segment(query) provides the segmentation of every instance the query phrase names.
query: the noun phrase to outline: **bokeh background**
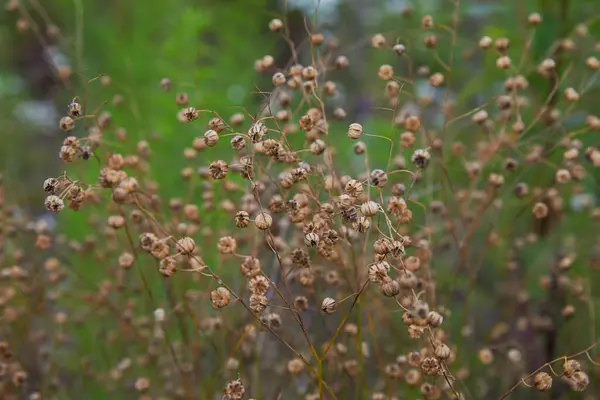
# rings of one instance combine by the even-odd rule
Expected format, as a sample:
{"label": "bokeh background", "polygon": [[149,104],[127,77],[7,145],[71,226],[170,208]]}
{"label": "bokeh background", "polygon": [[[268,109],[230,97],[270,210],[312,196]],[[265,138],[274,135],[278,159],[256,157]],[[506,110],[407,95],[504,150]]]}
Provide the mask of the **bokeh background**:
{"label": "bokeh background", "polygon": [[[150,140],[153,148],[152,175],[166,197],[181,196],[182,182],[173,178],[187,165],[182,153],[196,134],[193,127],[176,123],[175,93],[186,92],[197,109],[212,109],[227,117],[244,108],[256,114],[266,102],[260,90],[270,90],[271,74],[257,74],[253,62],[270,53],[281,68],[290,63],[289,45],[268,30],[268,21],[285,13],[293,42],[299,44],[301,59],[308,61],[306,19],[328,38],[335,35],[352,66],[335,80],[340,93],[333,101],[344,105],[350,121],[357,121],[387,137],[394,134],[388,113],[377,108],[384,98],[381,82],[376,79],[377,67],[391,57],[369,47],[372,34],[383,33],[408,46],[415,67],[434,63],[434,56],[423,47],[419,28],[422,15],[431,14],[438,23],[451,25],[453,2],[442,0],[321,0],[289,0],[285,3],[273,0],[172,0],[168,1],[76,0],[21,0],[21,11],[0,10],[0,168],[3,172],[5,196],[18,205],[19,212],[43,218],[65,236],[81,239],[91,235],[89,222],[76,213],[65,213],[58,217],[45,213],[41,185],[46,177],[59,175],[64,168],[56,154],[64,137],[57,122],[65,113],[67,104],[76,96],[92,109],[99,107],[110,112],[121,133],[138,140]],[[457,38],[455,79],[457,91],[447,95],[466,110],[484,103],[502,86],[505,75],[495,67],[495,58],[483,56],[477,50],[478,38],[485,35],[511,38],[511,52],[542,60],[553,43],[583,22],[589,22],[587,44],[600,39],[600,23],[593,22],[600,14],[598,0],[461,0],[461,29]],[[518,315],[515,304],[505,305],[519,293],[513,286],[496,287],[493,271],[505,266],[489,264],[477,283],[478,290],[471,290],[469,277],[457,277],[448,269],[445,290],[448,302],[459,308],[467,303],[466,295],[455,287],[469,288],[473,319],[484,321],[472,342],[488,337],[498,321],[509,321]],[[87,322],[70,330],[77,337],[64,354],[66,376],[74,380],[62,398],[98,399],[134,397],[110,397],[106,388],[76,376],[80,358],[113,366],[126,349],[98,343],[97,339],[106,335],[102,323]],[[572,323],[555,355],[577,351],[592,343],[599,322],[594,313]],[[555,257],[552,240],[533,246],[526,256],[529,294],[536,299],[545,296],[535,282],[547,263]],[[83,258],[72,260],[73,285],[95,285],[105,279],[102,262]],[[592,250],[597,245],[599,228],[577,213],[562,226]],[[583,122],[588,112],[600,113],[600,80],[590,82],[589,92],[569,119],[573,127]],[[415,81],[415,91],[439,110],[446,96],[431,89],[426,78]],[[545,19],[528,48],[527,14],[538,11]],[[596,174],[586,185],[585,200],[596,204],[599,193]],[[208,214],[202,224],[217,232],[223,224],[222,214]],[[349,170],[361,171],[362,164],[351,157],[351,149],[340,149],[341,158],[347,157]],[[449,39],[441,39],[437,55],[446,60],[450,52]],[[387,145],[367,138],[367,144],[387,157]],[[160,89],[160,81],[167,76],[173,82],[173,91],[166,95]],[[156,280],[151,288],[159,300],[168,296]],[[76,168],[78,175],[93,180],[97,171]],[[530,357],[532,366],[546,362],[543,351]],[[474,398],[494,398],[488,388],[477,393]],[[545,83],[531,78],[531,85],[540,85],[540,93],[546,92]],[[590,282],[598,282],[598,272],[585,272]],[[581,199],[573,195],[569,206],[576,210]],[[71,306],[80,300],[74,289],[69,301]],[[346,122],[334,126],[343,138]],[[596,304],[598,285],[594,285],[591,301]],[[207,262],[216,262],[217,254],[203,256]],[[506,226],[523,222],[507,217]],[[218,386],[222,383],[201,380],[201,384]],[[472,365],[477,364],[474,344]],[[586,226],[586,232],[577,232],[578,226]],[[24,14],[31,20],[23,25]]]}

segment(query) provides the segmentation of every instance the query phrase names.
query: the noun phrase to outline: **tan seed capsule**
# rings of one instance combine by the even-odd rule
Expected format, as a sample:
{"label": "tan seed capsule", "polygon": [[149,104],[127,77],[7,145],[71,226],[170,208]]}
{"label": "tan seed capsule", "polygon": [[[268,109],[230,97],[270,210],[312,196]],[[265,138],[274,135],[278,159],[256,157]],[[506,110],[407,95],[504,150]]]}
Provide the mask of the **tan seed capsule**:
{"label": "tan seed capsule", "polygon": [[511,60],[510,57],[506,56],[500,56],[496,61],[496,66],[500,69],[506,70],[506,69],[510,68],[511,64]]}
{"label": "tan seed capsule", "polygon": [[435,48],[437,45],[437,38],[434,34],[430,34],[424,37],[424,43],[427,48]]}
{"label": "tan seed capsule", "polygon": [[316,46],[320,46],[324,41],[324,35],[319,33],[318,33],[310,36],[310,40],[312,45]]}
{"label": "tan seed capsule", "polygon": [[61,118],[59,123],[60,129],[66,132],[69,132],[73,130],[75,126],[75,122],[71,117],[67,116],[66,116],[62,118]]}
{"label": "tan seed capsule", "polygon": [[409,116],[409,117],[405,119],[404,124],[405,128],[409,131],[413,132],[413,133],[417,132],[420,128],[421,126],[421,122],[419,118],[415,116]]}
{"label": "tan seed capsule", "polygon": [[334,63],[336,68],[339,69],[344,69],[348,67],[349,65],[349,61],[347,57],[342,55],[337,57]]}
{"label": "tan seed capsule", "polygon": [[377,203],[373,201],[369,201],[367,202],[362,204],[361,207],[361,213],[366,216],[369,217],[376,215],[379,210],[379,207]]}
{"label": "tan seed capsule", "polygon": [[178,240],[177,243],[177,250],[184,254],[189,255],[193,254],[193,253],[195,249],[195,242],[192,238],[188,237],[184,237],[184,238]]}
{"label": "tan seed capsule", "polygon": [[540,14],[536,12],[537,13],[533,13],[528,16],[528,21],[532,26],[536,26],[540,24],[542,22],[542,18]]}
{"label": "tan seed capsule", "polygon": [[486,110],[480,110],[474,114],[472,118],[473,122],[480,124],[484,123],[487,119],[488,118],[488,114]]}
{"label": "tan seed capsule", "polygon": [[378,73],[379,78],[383,80],[390,80],[392,79],[394,75],[394,71],[392,66],[387,64],[385,64],[380,66]]}
{"label": "tan seed capsule", "polygon": [[334,314],[337,309],[337,302],[332,298],[326,297],[323,301],[321,305],[321,310],[324,314],[329,315]]}
{"label": "tan seed capsule", "polygon": [[507,38],[501,37],[503,38],[498,38],[495,42],[495,46],[498,51],[502,53],[505,53],[508,49],[510,45],[510,42],[508,38]]}
{"label": "tan seed capsule", "polygon": [[324,141],[320,139],[317,139],[316,141],[312,143],[310,148],[311,152],[315,155],[319,155],[323,153],[326,149],[326,145]]}
{"label": "tan seed capsule", "polygon": [[82,105],[74,101],[67,106],[68,110],[67,112],[69,116],[74,118],[79,117],[82,115]]}
{"label": "tan seed capsule", "polygon": [[572,377],[575,373],[576,372],[581,370],[581,364],[576,360],[570,359],[572,360],[566,360],[563,365],[563,367],[564,375],[568,378]]}
{"label": "tan seed capsule", "polygon": [[346,184],[344,190],[346,193],[353,197],[359,197],[363,192],[363,186],[361,182],[357,180],[353,179],[350,179]]}
{"label": "tan seed capsule", "polygon": [[555,178],[557,183],[564,184],[570,181],[571,179],[571,173],[566,169],[559,169],[556,173]]}
{"label": "tan seed capsule", "polygon": [[301,373],[304,369],[304,362],[299,358],[295,358],[291,360],[290,360],[287,365],[288,372],[293,375],[297,375]]}
{"label": "tan seed capsule", "polygon": [[204,134],[204,143],[209,147],[213,147],[218,143],[219,137],[218,133],[216,131],[212,130],[207,130]]}
{"label": "tan seed capsule", "polygon": [[361,124],[356,123],[352,123],[349,127],[348,132],[348,137],[351,139],[355,140],[359,138],[363,133],[363,128]]}
{"label": "tan seed capsule", "polygon": [[479,351],[478,357],[479,355],[479,359],[484,365],[488,365],[493,362],[494,358],[493,354],[491,350],[487,348],[484,348]]}
{"label": "tan seed capsule", "polygon": [[430,85],[434,87],[440,87],[444,82],[444,78],[443,74],[439,73],[434,73],[429,79]]}
{"label": "tan seed capsule", "polygon": [[441,342],[438,341],[435,345],[434,352],[435,356],[440,359],[443,360],[447,360],[451,355],[451,351],[449,347],[445,344]]}
{"label": "tan seed capsule", "polygon": [[273,75],[272,80],[273,85],[277,86],[281,86],[285,84],[286,83],[286,79],[285,75],[281,72],[277,72]]}
{"label": "tan seed capsule", "polygon": [[386,42],[386,41],[385,37],[381,34],[377,34],[373,36],[371,40],[371,43],[374,48],[381,48],[385,46]]}
{"label": "tan seed capsule", "polygon": [[504,180],[505,181],[503,176],[499,174],[491,173],[488,180],[491,185],[495,187],[500,187],[504,184]]}
{"label": "tan seed capsule", "polygon": [[583,391],[588,387],[589,383],[590,382],[589,377],[585,372],[581,371],[577,371],[571,376],[570,380],[571,386],[575,391],[579,391],[579,392]]}
{"label": "tan seed capsule", "polygon": [[479,46],[481,49],[485,50],[489,49],[492,45],[493,41],[489,36],[485,36],[481,38],[479,42]]}
{"label": "tan seed capsule", "polygon": [[279,32],[283,27],[283,22],[279,19],[272,19],[269,23],[269,29],[273,32]]}
{"label": "tan seed capsule", "polygon": [[260,212],[255,218],[254,222],[256,227],[261,230],[265,230],[269,229],[272,225],[272,219],[271,215],[265,212]]}
{"label": "tan seed capsule", "polygon": [[360,141],[361,142],[357,142],[353,147],[354,153],[357,155],[361,155],[365,153],[366,151],[366,145],[364,142]]}
{"label": "tan seed capsule", "polygon": [[404,45],[400,44],[396,44],[395,46],[394,44],[393,51],[399,56],[404,55],[406,51],[406,47]]}
{"label": "tan seed capsule", "polygon": [[189,107],[183,110],[184,123],[185,122],[192,122],[198,119],[199,115],[198,111],[193,107]]}
{"label": "tan seed capsule", "polygon": [[383,294],[388,297],[393,297],[398,295],[400,291],[400,286],[398,282],[398,281],[392,279],[388,278],[383,280],[381,284],[380,289]]}
{"label": "tan seed capsule", "polygon": [[574,88],[568,87],[570,88],[565,89],[564,95],[565,93],[565,98],[570,102],[574,102],[578,101],[580,96]]}
{"label": "tan seed capsule", "polygon": [[533,214],[536,219],[540,219],[545,218],[548,214],[549,210],[548,206],[544,203],[543,202],[539,202],[533,205],[532,212]]}
{"label": "tan seed capsule", "polygon": [[311,233],[306,234],[304,238],[304,242],[307,247],[315,247],[319,244],[320,240],[319,236],[318,234],[314,232],[309,232]]}
{"label": "tan seed capsule", "polygon": [[427,29],[432,29],[434,25],[434,21],[432,16],[428,15],[425,15],[422,19],[421,24],[422,28]]}
{"label": "tan seed capsule", "polygon": [[600,60],[597,58],[593,56],[586,58],[586,66],[590,69],[597,71],[600,70]]}
{"label": "tan seed capsule", "polygon": [[367,232],[370,227],[370,220],[366,217],[363,216],[359,217],[357,221],[353,223],[353,228],[357,231],[361,233],[363,233]]}
{"label": "tan seed capsule", "polygon": [[414,256],[409,256],[411,257],[407,257],[404,261],[404,265],[406,269],[412,272],[418,271],[419,270],[421,266],[421,262],[419,258]]}
{"label": "tan seed capsule", "polygon": [[533,386],[538,390],[542,392],[546,392],[552,388],[552,377],[545,372],[538,372],[533,378]]}
{"label": "tan seed capsule", "polygon": [[317,69],[311,66],[308,66],[302,69],[302,77],[304,80],[311,81],[317,78]]}
{"label": "tan seed capsule", "polygon": [[222,308],[226,306],[230,303],[231,297],[231,293],[225,287],[220,287],[215,290],[211,292],[211,300],[213,307],[218,308]]}

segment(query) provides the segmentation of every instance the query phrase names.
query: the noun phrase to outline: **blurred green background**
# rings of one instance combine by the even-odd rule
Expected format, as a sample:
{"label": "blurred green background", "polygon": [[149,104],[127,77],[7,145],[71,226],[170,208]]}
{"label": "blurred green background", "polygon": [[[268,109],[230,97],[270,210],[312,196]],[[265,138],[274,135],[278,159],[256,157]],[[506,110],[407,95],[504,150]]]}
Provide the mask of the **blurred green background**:
{"label": "blurred green background", "polygon": [[[165,198],[185,196],[179,171],[190,164],[182,154],[203,131],[201,127],[177,123],[175,93],[187,92],[195,108],[215,110],[226,118],[244,108],[254,115],[265,102],[261,90],[270,90],[271,75],[260,75],[253,69],[254,61],[269,53],[280,68],[289,64],[290,56],[286,43],[268,30],[268,21],[282,15],[283,4],[273,0],[169,1],[22,0],[21,13],[0,10],[0,167],[4,172],[6,195],[28,213],[44,215],[41,185],[45,178],[58,175],[64,170],[56,154],[65,135],[58,130],[58,122],[72,98],[79,97],[91,110],[100,107],[113,115],[113,133],[122,128],[132,140],[122,143],[123,151],[132,150],[138,140],[149,140],[153,153],[152,174]],[[430,12],[438,24],[452,25],[452,2],[441,0],[414,1],[390,0],[371,1],[361,0],[321,1],[315,17],[313,1],[287,1],[287,16],[294,43],[306,43],[305,17],[317,21],[326,36],[335,35],[342,45],[339,53],[348,55],[352,68],[334,78],[342,94],[336,101],[344,104],[349,116],[346,122],[332,124],[332,137],[341,139],[337,152],[351,174],[362,170],[363,164],[351,157],[351,144],[342,140],[348,122],[361,121],[369,131],[394,139],[399,131],[390,124],[390,114],[375,107],[383,104],[383,84],[376,79],[378,65],[395,60],[391,54],[375,51],[368,46],[372,34],[381,32],[407,45],[415,66],[436,64],[434,55],[423,46],[419,29],[421,16]],[[450,94],[463,113],[483,103],[497,92],[507,74],[495,68],[495,57],[476,54],[478,38],[485,35],[511,38],[511,54],[528,54],[537,62],[549,55],[548,48],[560,37],[572,31],[577,23],[594,20],[600,12],[598,0],[508,0],[504,1],[460,1],[461,28],[453,51],[448,38],[441,39],[438,56],[446,61],[454,50],[456,92]],[[514,297],[505,287],[497,288],[494,271],[503,271],[504,264],[491,260],[470,301],[479,305],[475,312],[484,320],[510,320],[511,309],[497,306],[504,299]],[[79,354],[108,367],[115,364],[126,349],[106,348],[96,340],[105,334],[102,320],[77,327],[77,351],[66,351],[64,360],[76,371]],[[554,255],[552,246],[557,243],[551,239],[528,248],[526,277],[532,297],[543,298],[536,281]],[[574,339],[561,341],[560,354],[576,351],[588,345],[599,325],[594,317],[575,322],[565,335],[580,332]],[[94,286],[106,278],[102,263],[86,257],[72,260],[71,272],[81,281]],[[468,277],[455,276],[449,261],[438,270],[448,305],[469,303],[464,299],[453,299],[450,294],[473,283]],[[61,234],[81,240],[90,235],[89,222],[78,213],[66,212],[58,217]],[[563,224],[563,231],[575,238],[582,223],[590,229],[578,245],[591,248],[597,243],[598,227],[589,223],[587,215],[575,215]],[[105,388],[82,379],[59,398],[105,399],[110,398]],[[580,125],[589,111],[598,113],[599,85],[593,82],[588,95],[569,118],[572,127]],[[511,215],[494,217],[495,229],[507,236],[530,223]],[[369,137],[366,141],[372,155],[385,154],[385,160],[374,155],[370,161],[374,168],[386,166],[388,143]],[[542,13],[545,21],[526,50],[528,32],[523,22],[533,10]],[[205,214],[202,225],[218,232],[227,230],[223,215],[217,212]],[[159,279],[151,279],[151,289],[158,303],[167,301],[168,293]],[[95,181],[97,169],[77,166],[71,171],[80,179]],[[205,165],[228,151],[223,144],[206,160],[201,153],[193,166]],[[554,175],[552,169],[523,172],[541,183]],[[540,93],[547,93],[546,82],[536,80],[533,68],[524,72]],[[426,98],[430,89],[426,79],[415,82],[415,92]],[[588,43],[600,37],[600,23],[590,22]],[[598,282],[597,271],[591,273],[582,263],[577,271],[591,281]],[[462,160],[449,158],[446,165],[450,171],[462,171]],[[174,85],[170,94],[160,90],[160,81],[167,76]],[[585,184],[588,191],[598,196],[597,174]],[[28,29],[21,31],[18,25],[24,14],[32,19]],[[468,144],[457,125],[448,135]],[[55,71],[72,70],[71,79],[57,80]],[[200,384],[219,388],[221,384],[204,375]],[[218,264],[217,254],[202,254],[208,264]],[[54,25],[60,29],[59,36],[48,35],[47,27]],[[423,202],[427,204],[436,196],[424,189]],[[460,185],[468,180],[458,172],[452,174]],[[410,6],[415,16],[405,19],[401,14]],[[439,108],[442,101],[438,92],[430,94]],[[462,319],[456,318],[451,329],[458,333]],[[181,290],[195,286],[191,282],[177,282]],[[73,302],[81,301],[75,289],[68,297]],[[486,239],[483,234],[474,241],[483,247]],[[197,196],[203,191],[199,183],[193,187]],[[310,56],[305,50],[300,54],[306,63]],[[508,251],[506,246],[494,250],[500,254]],[[599,143],[597,138],[590,138],[589,145]],[[460,360],[475,366],[476,360]],[[406,64],[397,68],[406,73]],[[478,332],[482,341],[487,332]],[[109,141],[118,142],[116,133]]]}

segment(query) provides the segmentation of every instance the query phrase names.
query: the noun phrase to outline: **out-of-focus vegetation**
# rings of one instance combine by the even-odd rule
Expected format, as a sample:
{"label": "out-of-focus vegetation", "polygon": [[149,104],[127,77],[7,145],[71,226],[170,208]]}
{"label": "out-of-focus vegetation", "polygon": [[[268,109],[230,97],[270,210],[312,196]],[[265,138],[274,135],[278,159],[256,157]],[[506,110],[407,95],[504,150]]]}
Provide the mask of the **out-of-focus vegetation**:
{"label": "out-of-focus vegetation", "polygon": [[[245,385],[245,398],[374,399],[455,397],[497,399],[518,384],[512,398],[534,399],[552,377],[548,398],[596,398],[599,392],[596,350],[599,264],[598,189],[598,127],[599,73],[590,58],[600,58],[600,5],[595,0],[490,1],[332,1],[319,4],[257,0],[142,2],[66,0],[9,0],[0,15],[0,158],[3,170],[2,263],[0,339],[14,356],[2,358],[0,393],[7,398],[171,398],[220,399],[224,392],[235,400],[236,378]],[[246,135],[258,119],[269,127],[269,137],[311,165],[306,185],[283,186],[288,167],[274,156],[263,156],[244,135],[255,176],[249,182],[236,174],[242,160],[230,147],[233,134]],[[81,211],[46,212],[42,184],[48,177],[67,178],[73,187],[92,188]],[[239,272],[248,255],[259,259],[269,287],[267,311],[251,312],[253,288],[250,277]],[[115,200],[114,188],[96,188],[101,169],[112,165],[137,180],[140,190],[122,202]],[[319,71],[314,95],[301,92],[314,80],[303,76],[287,107],[272,80],[281,71],[289,87],[295,62]],[[103,134],[90,160],[64,164],[57,155],[67,135],[74,135],[86,147],[94,132]],[[181,271],[165,279],[164,257],[140,250],[139,235],[150,232],[163,238]],[[253,221],[267,207],[275,219],[271,229],[236,228],[235,213],[247,209]],[[387,260],[392,267],[387,278],[402,285],[401,293],[383,297],[385,278],[372,279],[371,267]],[[58,127],[71,102],[83,105],[75,129],[66,135]],[[547,362],[577,353],[586,375],[558,361],[542,370],[549,375],[528,375]],[[227,122],[215,147],[206,148],[204,136],[214,117]],[[348,209],[340,199],[351,176],[365,186]],[[343,238],[326,248],[310,241],[312,232],[325,242],[321,218]],[[377,253],[376,239],[406,244],[403,256]],[[360,156],[347,133],[351,123],[360,123],[366,153]],[[229,163],[227,182],[211,178],[207,167],[218,159]],[[289,208],[302,192],[309,197],[305,218],[295,217]],[[370,222],[366,234],[346,216],[351,208]],[[196,121],[182,124],[177,115],[190,105],[200,113]],[[419,148],[432,157],[427,169],[410,163]],[[194,238],[198,260],[181,249],[181,237]],[[375,169],[384,171],[389,182],[381,189],[368,176]],[[215,307],[218,286],[232,297],[226,308]],[[382,205],[371,219],[360,205],[369,199]],[[310,256],[311,268],[297,268],[298,248]],[[289,310],[301,295],[310,304],[303,313]],[[307,114],[319,128],[297,129]],[[337,313],[323,310],[326,298],[336,299]],[[405,119],[417,114],[422,128],[411,129]],[[585,393],[572,390],[587,377],[590,382]],[[235,237],[237,249],[232,255],[222,249]],[[334,68],[341,54],[349,60],[348,68]],[[269,28],[276,17],[284,23],[280,33]],[[230,119],[238,112],[246,118],[239,128]],[[126,156],[126,168],[117,167],[115,154]],[[427,361],[438,365],[434,376],[427,376]],[[504,55],[510,56],[511,68],[498,68]],[[383,66],[393,66],[393,80],[384,76]],[[419,318],[417,309],[432,311],[434,317]],[[439,355],[440,342],[448,344],[449,355]],[[336,108],[343,108],[347,118],[336,120]],[[396,216],[390,204],[396,201],[402,212]],[[326,218],[324,202],[336,210]],[[441,327],[430,319],[444,316]],[[480,41],[491,38],[489,51]],[[328,148],[319,154],[314,143]]]}

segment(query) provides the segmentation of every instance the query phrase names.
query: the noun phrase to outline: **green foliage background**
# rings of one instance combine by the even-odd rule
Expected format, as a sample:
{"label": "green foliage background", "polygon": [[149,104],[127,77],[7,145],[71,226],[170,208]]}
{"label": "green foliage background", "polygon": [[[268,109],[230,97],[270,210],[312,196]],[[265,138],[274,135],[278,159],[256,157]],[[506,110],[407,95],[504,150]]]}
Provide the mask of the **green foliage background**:
{"label": "green foliage background", "polygon": [[[75,86],[51,98],[62,111],[72,97],[84,97],[88,107],[101,106],[112,114],[116,124],[126,130],[130,140],[122,144],[123,152],[132,151],[137,140],[149,140],[153,152],[151,172],[165,198],[182,195],[183,181],[174,178],[188,163],[181,154],[195,137],[203,134],[202,124],[181,125],[176,120],[177,106],[174,100],[175,93],[187,92],[195,108],[215,110],[225,117],[241,110],[232,106],[243,106],[252,114],[259,111],[262,96],[251,92],[269,89],[269,77],[261,77],[252,69],[253,61],[265,54],[280,51],[275,38],[267,29],[268,21],[279,13],[273,0],[210,0],[134,1],[56,0],[45,5],[49,18],[61,27],[65,39],[61,47],[73,65]],[[454,50],[447,42],[440,44],[440,57],[446,61],[453,50],[456,63],[462,62],[463,51],[474,51],[480,35],[511,38],[511,54],[526,54],[538,61],[549,55],[546,50],[561,35],[572,30],[577,22],[597,18],[600,8],[596,0],[512,0],[499,2],[461,2],[462,14],[470,16],[467,30],[459,34]],[[2,122],[0,142],[0,164],[13,196],[29,211],[39,213],[42,207],[41,183],[46,176],[59,174],[62,168],[56,156],[61,136],[40,139],[38,130],[16,119],[12,112],[15,104],[28,98],[28,92],[11,89],[10,76],[18,73],[12,60],[26,41],[14,28],[15,18],[2,10],[0,17],[0,118]],[[457,103],[465,107],[463,113],[478,105],[478,98],[489,99],[506,75],[495,67],[495,57],[489,53],[471,67],[457,68],[453,79],[463,84],[456,96]],[[101,320],[95,322],[88,320],[77,328],[76,348],[65,349],[65,360],[76,372],[82,355],[97,365],[113,366],[129,350],[97,342],[107,328]],[[476,303],[476,313],[497,308],[499,299],[494,277],[504,273],[505,266],[500,263],[482,266],[484,272],[462,309],[455,312],[464,318]],[[434,63],[433,56],[420,44],[419,5],[414,3],[416,18],[400,23],[395,18],[383,18],[380,25],[365,33],[390,32],[400,38],[414,38],[408,46],[416,64]],[[367,49],[364,62],[368,76],[342,76],[342,80],[358,82],[349,92],[366,92],[382,100],[382,84],[374,78],[380,63],[393,61],[392,56]],[[530,292],[534,298],[542,298],[536,280],[552,261],[555,238],[530,247],[525,261]],[[89,257],[72,260],[73,283],[87,289],[106,279],[106,264],[116,260],[95,260]],[[165,286],[150,264],[139,271],[147,277],[156,304],[167,302],[170,290],[182,291],[195,286],[194,282],[179,279]],[[441,260],[436,268],[442,282],[438,291],[450,294],[474,284],[471,277],[454,275],[449,260]],[[60,216],[60,227],[68,237],[83,238],[90,234],[90,223],[77,213],[67,212]],[[562,341],[561,354],[578,350],[594,339],[588,332],[599,332],[598,318],[591,321],[579,321],[581,336]],[[385,112],[375,111],[365,123],[365,129],[396,141],[400,130],[391,125]],[[344,140],[346,123],[333,124],[331,136],[342,162],[359,171],[362,165],[351,162],[351,144]],[[486,222],[507,237],[530,222],[530,217],[516,218],[512,215],[498,215]],[[520,23],[514,23],[534,10],[544,15],[544,23],[534,38],[530,52],[525,48],[528,35]],[[593,245],[599,232],[597,226],[583,236],[578,230],[587,217],[575,214],[562,226],[577,239]],[[371,167],[376,168],[387,162],[389,142],[368,137]],[[105,391],[82,378],[73,392],[64,394],[67,399],[84,392],[89,400],[109,398]],[[203,225],[216,232],[228,230],[229,222],[221,212],[203,214]],[[430,2],[438,24],[451,25],[451,5],[441,2]],[[460,184],[467,181],[460,159],[449,157],[445,162],[451,176]],[[595,84],[578,110],[597,111],[600,87]],[[149,311],[153,306],[143,293],[139,277],[131,277],[130,296],[141,296]],[[221,143],[207,160],[202,153],[192,164],[207,165],[221,154],[228,154],[226,143]],[[533,182],[545,182],[553,176],[553,169],[522,172]],[[94,168],[80,168],[74,172],[78,178],[90,182],[97,178]],[[221,384],[207,374],[198,384],[209,393]],[[82,302],[81,313],[88,312],[75,288],[63,299],[72,305]],[[455,139],[465,142],[478,138],[463,137],[458,123],[449,133],[448,143]],[[588,274],[589,281],[598,282],[598,272],[591,273],[582,262],[574,266],[579,274]],[[547,82],[535,79],[535,70],[522,72],[545,94]],[[342,1],[342,14],[350,20],[361,12]],[[173,91],[167,95],[158,89],[163,76],[173,81]],[[86,82],[100,74],[108,74],[113,82],[105,88],[98,81]],[[340,41],[352,36],[352,27],[341,22]],[[600,23],[592,23],[589,34],[600,39]],[[218,265],[218,255],[207,253],[204,257],[207,264]],[[202,188],[198,183],[188,195],[200,199]],[[112,103],[113,95],[124,96],[124,105],[117,107]],[[441,194],[429,193],[419,200],[426,204]],[[588,188],[598,194],[598,172]],[[463,319],[455,318],[451,329],[457,334]],[[508,251],[507,242],[493,250],[501,254]],[[168,332],[175,340],[181,333],[179,328]],[[583,140],[586,145],[598,144],[594,137]],[[483,248],[486,238],[479,237],[474,240]],[[233,102],[229,93],[242,92]],[[439,176],[429,176],[432,185],[439,180]],[[582,125],[575,114],[573,126]],[[532,131],[530,135],[545,135],[543,131]],[[491,7],[481,17],[481,7]],[[507,196],[505,202],[521,201]],[[507,299],[514,293],[502,293]]]}

